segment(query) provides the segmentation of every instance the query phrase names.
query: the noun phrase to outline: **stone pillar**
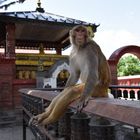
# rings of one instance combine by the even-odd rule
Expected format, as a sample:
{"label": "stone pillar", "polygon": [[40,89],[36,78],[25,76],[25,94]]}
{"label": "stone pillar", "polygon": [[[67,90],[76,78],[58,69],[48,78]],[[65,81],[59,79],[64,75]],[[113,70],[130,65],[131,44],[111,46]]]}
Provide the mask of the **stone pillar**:
{"label": "stone pillar", "polygon": [[15,24],[10,23],[6,25],[6,45],[5,52],[5,56],[11,58],[15,57]]}
{"label": "stone pillar", "polygon": [[117,85],[118,84],[117,75],[117,64],[116,60],[108,60],[109,66],[110,66],[111,76],[111,85]]}
{"label": "stone pillar", "polygon": [[66,139],[64,140],[71,140],[70,136],[71,138],[71,117],[74,113],[74,111],[72,109],[68,108],[64,115],[59,119],[58,124],[58,131],[59,137],[64,138]]}
{"label": "stone pillar", "polygon": [[90,118],[91,118],[90,116],[86,114],[81,112],[82,113],[77,113],[71,116],[71,140],[89,140],[89,126]]}
{"label": "stone pillar", "polygon": [[6,38],[5,55],[6,57],[2,59],[0,59],[0,90],[1,91],[0,98],[0,107],[3,109],[10,109],[14,107],[14,103],[13,96],[14,98],[13,87],[13,80],[14,80],[16,75],[15,60],[15,24],[11,23],[10,23],[5,26],[6,31]]}
{"label": "stone pillar", "polygon": [[93,116],[93,120],[92,118],[89,124],[90,128],[90,140],[115,140],[115,128],[116,124],[111,122],[108,120],[104,118],[98,117],[94,118]]}

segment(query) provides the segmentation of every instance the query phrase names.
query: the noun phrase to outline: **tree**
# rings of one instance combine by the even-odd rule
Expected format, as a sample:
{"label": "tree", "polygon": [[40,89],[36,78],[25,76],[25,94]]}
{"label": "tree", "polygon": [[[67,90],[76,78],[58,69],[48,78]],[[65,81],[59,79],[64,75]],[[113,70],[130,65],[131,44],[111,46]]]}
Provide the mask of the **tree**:
{"label": "tree", "polygon": [[140,73],[140,60],[136,57],[132,55],[127,55],[129,56],[125,56],[120,59],[117,66],[117,70],[118,76],[124,76],[135,75],[139,75]]}

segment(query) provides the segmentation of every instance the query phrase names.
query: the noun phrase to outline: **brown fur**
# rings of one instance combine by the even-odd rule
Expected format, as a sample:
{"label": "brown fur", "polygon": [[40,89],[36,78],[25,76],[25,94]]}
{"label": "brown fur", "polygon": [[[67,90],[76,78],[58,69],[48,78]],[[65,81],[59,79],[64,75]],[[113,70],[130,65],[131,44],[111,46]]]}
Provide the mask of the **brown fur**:
{"label": "brown fur", "polygon": [[[67,82],[66,87],[59,95],[54,98],[49,106],[44,113],[38,115],[33,119],[32,120],[33,123],[35,119],[36,123],[39,123],[45,125],[54,122],[60,118],[67,108],[68,105],[75,100],[79,99],[79,101],[78,106],[81,110],[85,104],[88,97],[106,97],[108,96],[107,92],[110,81],[110,73],[108,64],[105,57],[102,52],[99,46],[90,38],[90,34],[85,26],[80,25],[75,27],[70,31],[70,37],[71,43],[73,47],[72,51],[70,55],[70,72],[71,70],[70,76]],[[79,78],[81,79],[82,83],[83,84],[76,85],[77,82]],[[81,30],[80,32],[78,31]]]}
{"label": "brown fur", "polygon": [[[70,66],[71,74],[66,85],[66,87],[73,86],[75,85],[79,78],[80,77],[82,81],[82,83],[86,83],[85,84],[83,91],[83,94],[86,96],[92,95],[94,97],[103,96],[103,97],[108,95],[107,92],[108,87],[110,82],[110,72],[108,64],[105,57],[100,48],[98,44],[92,40],[91,41],[90,35],[86,27],[81,25],[74,27],[72,31],[71,29],[70,36],[71,42],[73,46],[73,48],[70,57]],[[85,41],[86,40],[84,44],[79,46],[77,45],[75,39],[76,39],[75,32],[77,29],[80,30],[84,29],[86,33],[85,37]],[[99,91],[100,89],[100,93]]]}

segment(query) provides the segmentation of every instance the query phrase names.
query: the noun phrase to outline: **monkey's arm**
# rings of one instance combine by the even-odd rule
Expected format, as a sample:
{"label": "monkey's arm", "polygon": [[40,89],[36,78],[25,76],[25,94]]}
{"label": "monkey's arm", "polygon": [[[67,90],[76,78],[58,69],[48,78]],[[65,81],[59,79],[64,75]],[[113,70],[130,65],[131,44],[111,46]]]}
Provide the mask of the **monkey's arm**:
{"label": "monkey's arm", "polygon": [[70,56],[70,75],[66,83],[65,87],[67,87],[74,86],[77,82],[79,78],[80,74],[80,72],[78,68],[76,63],[75,58]]}
{"label": "monkey's arm", "polygon": [[87,78],[85,83],[85,87],[82,93],[81,94],[78,105],[77,106],[79,111],[83,109],[83,107],[85,107],[87,105],[89,98],[94,91],[95,88],[99,82],[99,77],[98,64],[98,60],[97,56],[94,56],[92,63],[89,58],[88,60],[90,61],[86,63],[89,63],[87,64],[88,66]]}
{"label": "monkey's arm", "polygon": [[65,87],[67,87],[74,86],[77,82],[79,78],[80,73],[75,70],[71,70],[71,73],[68,79]]}

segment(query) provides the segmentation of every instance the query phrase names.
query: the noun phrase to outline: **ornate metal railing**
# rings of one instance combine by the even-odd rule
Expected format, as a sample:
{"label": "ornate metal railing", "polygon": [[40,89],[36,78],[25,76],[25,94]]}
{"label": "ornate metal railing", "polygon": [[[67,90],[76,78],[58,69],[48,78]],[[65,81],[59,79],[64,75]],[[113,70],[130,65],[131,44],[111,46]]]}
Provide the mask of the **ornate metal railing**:
{"label": "ornate metal railing", "polygon": [[[111,99],[105,98],[94,99],[89,102],[88,106],[84,108],[83,112],[80,114],[76,114],[76,106],[75,102],[71,104],[67,110],[62,118],[55,123],[44,127],[32,125],[28,125],[30,118],[44,111],[44,110],[50,103],[53,98],[62,90],[61,88],[57,89],[21,89],[20,92],[22,97],[23,105],[23,140],[26,140],[26,127],[30,128],[36,140],[90,140],[94,139],[99,140],[136,140],[140,139],[140,129],[139,131],[140,125],[140,114],[139,95],[140,87],[132,86],[134,87],[114,86],[110,86],[110,92],[114,95],[115,99]],[[137,101],[131,101],[131,99],[134,100],[134,96],[124,96],[123,94],[125,89],[129,89],[129,92],[126,94],[132,94],[131,90],[135,89],[135,97],[137,97]],[[129,100],[119,100],[123,97],[124,99],[128,99],[125,97],[131,97]],[[120,90],[122,90],[122,94],[120,94]]]}
{"label": "ornate metal railing", "polygon": [[111,93],[114,97],[115,98],[123,99],[128,100],[140,100],[140,86],[124,86],[116,85],[112,85],[109,87],[111,91]]}

